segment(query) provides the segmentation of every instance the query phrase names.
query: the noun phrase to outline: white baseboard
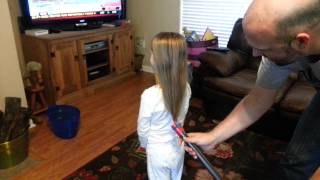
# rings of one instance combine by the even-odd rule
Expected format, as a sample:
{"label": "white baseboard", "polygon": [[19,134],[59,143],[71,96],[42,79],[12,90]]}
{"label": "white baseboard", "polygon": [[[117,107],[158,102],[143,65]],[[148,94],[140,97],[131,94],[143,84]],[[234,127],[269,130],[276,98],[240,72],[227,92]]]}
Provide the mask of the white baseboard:
{"label": "white baseboard", "polygon": [[154,72],[151,66],[149,66],[143,65],[142,67],[142,71],[151,73],[155,73]]}

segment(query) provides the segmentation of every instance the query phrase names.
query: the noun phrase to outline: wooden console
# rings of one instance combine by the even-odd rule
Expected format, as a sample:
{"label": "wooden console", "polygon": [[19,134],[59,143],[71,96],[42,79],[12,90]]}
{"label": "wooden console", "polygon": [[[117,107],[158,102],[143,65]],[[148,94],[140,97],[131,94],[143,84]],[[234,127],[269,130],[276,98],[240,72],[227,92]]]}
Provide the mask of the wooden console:
{"label": "wooden console", "polygon": [[[113,28],[107,27],[103,27],[98,29],[81,31],[68,31],[55,34],[42,35],[37,37],[25,35],[22,36],[22,41],[24,56],[26,62],[33,61],[41,62],[42,66],[46,98],[49,104],[54,104],[60,99],[71,93],[78,91],[102,80],[115,78],[123,74],[128,73],[133,71],[134,49],[133,35],[131,25],[124,27],[117,27]],[[102,47],[95,50],[95,45]]]}

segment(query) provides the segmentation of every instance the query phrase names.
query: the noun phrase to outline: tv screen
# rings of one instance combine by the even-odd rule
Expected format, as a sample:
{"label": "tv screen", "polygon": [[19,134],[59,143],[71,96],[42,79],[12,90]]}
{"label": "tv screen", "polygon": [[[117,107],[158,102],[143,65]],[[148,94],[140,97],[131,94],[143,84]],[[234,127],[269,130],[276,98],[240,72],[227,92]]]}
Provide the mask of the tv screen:
{"label": "tv screen", "polygon": [[32,25],[46,24],[73,23],[85,21],[110,21],[119,19],[123,19],[125,16],[125,4],[124,0],[21,0],[21,5],[24,15]]}

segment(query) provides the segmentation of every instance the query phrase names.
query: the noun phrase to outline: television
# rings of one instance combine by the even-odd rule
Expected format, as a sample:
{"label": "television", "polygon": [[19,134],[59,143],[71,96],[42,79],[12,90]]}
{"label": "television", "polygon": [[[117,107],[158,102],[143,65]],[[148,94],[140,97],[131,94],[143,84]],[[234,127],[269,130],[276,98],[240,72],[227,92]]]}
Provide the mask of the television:
{"label": "television", "polygon": [[20,0],[21,10],[22,11],[24,24],[29,28],[36,27],[61,28],[67,30],[74,30],[74,28],[89,27],[97,27],[104,23],[108,23],[113,22],[117,20],[121,20],[126,18],[126,0]]}

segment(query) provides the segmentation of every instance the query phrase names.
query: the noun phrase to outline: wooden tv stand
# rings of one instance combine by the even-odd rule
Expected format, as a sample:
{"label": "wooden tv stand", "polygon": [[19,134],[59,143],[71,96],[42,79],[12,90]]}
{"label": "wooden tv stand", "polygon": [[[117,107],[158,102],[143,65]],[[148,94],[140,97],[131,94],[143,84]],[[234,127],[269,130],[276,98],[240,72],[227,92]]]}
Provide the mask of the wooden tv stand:
{"label": "wooden tv stand", "polygon": [[133,72],[134,50],[133,36],[131,25],[124,27],[117,27],[113,28],[107,27],[103,27],[98,29],[81,31],[67,31],[55,34],[51,34],[39,36],[34,36],[22,35],[22,41],[24,56],[26,62],[33,61],[41,62],[42,66],[46,98],[49,104],[54,104],[68,95],[75,92],[102,81],[107,80],[114,79],[124,74]]}

